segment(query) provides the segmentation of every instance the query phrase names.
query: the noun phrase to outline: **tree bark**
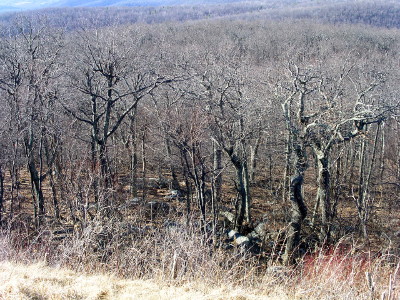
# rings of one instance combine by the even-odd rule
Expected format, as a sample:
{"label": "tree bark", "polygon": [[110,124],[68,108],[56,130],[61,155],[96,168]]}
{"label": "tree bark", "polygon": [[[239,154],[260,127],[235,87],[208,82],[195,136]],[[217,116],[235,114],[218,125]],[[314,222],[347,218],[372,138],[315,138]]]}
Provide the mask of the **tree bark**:
{"label": "tree bark", "polygon": [[[11,191],[10,195],[11,197],[10,202],[9,219],[13,219],[14,212],[15,200],[18,199],[19,195],[19,172],[17,164],[17,158],[19,141],[15,141],[13,147],[13,156],[11,164],[10,176],[11,178]],[[20,203],[18,203],[20,210],[21,206]]]}
{"label": "tree bark", "polygon": [[295,174],[291,177],[289,189],[289,198],[291,205],[291,218],[287,234],[287,238],[285,252],[282,258],[284,264],[292,264],[295,260],[297,256],[296,251],[300,241],[301,225],[307,214],[307,209],[305,205],[302,193],[303,182],[304,178],[304,172],[306,168],[305,153],[304,148],[298,145],[296,148],[295,164],[296,168]]}
{"label": "tree bark", "polygon": [[232,155],[231,158],[232,162],[235,167],[236,171],[237,184],[237,188],[240,198],[237,204],[237,209],[236,207],[237,214],[235,222],[235,229],[240,233],[242,233],[243,225],[245,221],[248,225],[251,221],[251,216],[250,212],[251,206],[250,185],[247,163],[238,159],[236,155]]}
{"label": "tree bark", "polygon": [[[24,138],[25,148],[25,154],[28,160],[27,165],[30,176],[32,193],[34,208],[35,223],[36,227],[40,227],[43,223],[45,214],[45,206],[44,201],[45,201],[42,189],[42,178],[41,174],[42,162],[41,151],[39,151],[38,157],[40,162],[40,166],[39,171],[35,163],[34,150],[34,140],[33,125],[31,122],[29,131]],[[41,140],[39,148],[43,146]],[[33,116],[30,117],[33,118]]]}
{"label": "tree bark", "polygon": [[220,149],[215,141],[213,141],[213,167],[212,190],[212,200],[213,222],[213,232],[215,237],[216,237],[218,217],[219,213],[219,203],[221,202],[222,192],[222,150]]}
{"label": "tree bark", "polygon": [[255,176],[257,165],[257,159],[259,147],[261,143],[261,137],[257,137],[255,145],[250,147],[250,174],[249,178],[250,182],[254,183],[255,181]]}
{"label": "tree bark", "polygon": [[145,146],[146,138],[146,133],[145,128],[142,128],[141,137],[141,146],[142,166],[142,185],[143,183],[142,192],[142,197],[143,201],[145,200],[147,192],[147,188],[146,177],[147,168],[146,149],[146,144]]}
{"label": "tree bark", "polygon": [[28,167],[30,175],[31,181],[32,191],[34,202],[35,211],[34,211],[36,223],[36,226],[39,227],[43,224],[45,214],[44,197],[42,189],[42,183],[37,169],[36,168],[35,164],[31,158],[28,163]]}
{"label": "tree bark", "polygon": [[367,210],[366,204],[365,197],[364,199],[365,193],[364,191],[365,187],[365,180],[366,148],[366,139],[364,136],[361,143],[361,147],[359,155],[360,164],[359,169],[359,173],[358,192],[358,196],[356,200],[357,208],[360,222],[361,230],[362,233],[364,237],[367,237],[367,227],[366,222],[367,216],[366,218],[367,213],[366,208]]}
{"label": "tree bark", "polygon": [[0,167],[0,227],[2,224],[2,220],[3,222],[2,215],[3,217],[4,199],[4,175],[3,170],[1,164]]}
{"label": "tree bark", "polygon": [[137,110],[135,107],[132,112],[128,115],[129,123],[129,144],[128,142],[129,147],[130,169],[130,193],[133,198],[137,198],[138,194],[137,181],[137,168],[138,164],[137,151],[137,121],[136,116]]}
{"label": "tree bark", "polygon": [[137,179],[137,167],[138,163],[137,154],[137,149],[136,142],[133,142],[131,147],[130,154],[130,192],[132,197],[135,198],[138,196]]}
{"label": "tree bark", "polygon": [[214,151],[214,163],[213,161],[214,174],[213,179],[215,187],[214,192],[214,197],[217,204],[221,201],[222,191],[222,150],[218,148],[218,145],[214,142],[213,141]]}
{"label": "tree bark", "polygon": [[320,203],[321,215],[321,241],[328,241],[330,238],[331,207],[330,198],[330,182],[329,159],[329,151],[325,152],[320,150],[316,152],[317,156],[317,165],[318,171],[317,186],[318,186],[316,198],[316,203]]}
{"label": "tree bark", "polygon": [[[290,158],[292,154],[291,143],[291,134],[288,133],[286,139],[285,160],[285,166],[283,175],[282,196],[282,201],[283,205],[287,200],[287,197],[288,187],[290,184],[290,180],[289,176],[290,170]],[[287,124],[287,130],[290,131],[290,125]],[[290,116],[286,116],[288,117],[287,123],[290,122]],[[286,111],[285,114],[287,113]]]}
{"label": "tree bark", "polygon": [[369,192],[370,182],[373,168],[375,164],[378,140],[381,125],[378,122],[377,128],[375,134],[374,142],[371,157],[368,165],[366,157],[367,153],[367,148],[366,137],[363,137],[360,154],[360,170],[359,177],[358,198],[357,202],[358,210],[359,215],[361,224],[361,230],[364,238],[367,239],[368,237],[367,225],[369,217],[370,211],[370,201],[371,203]]}
{"label": "tree bark", "polygon": [[383,190],[384,190],[383,184],[384,180],[383,181],[385,169],[385,124],[383,121],[382,126],[382,131],[381,136],[382,134],[381,143],[380,164],[380,171],[379,169],[380,177],[380,185],[379,190],[380,188],[381,200],[380,198],[381,202],[384,198]]}
{"label": "tree bark", "polygon": [[184,177],[186,190],[186,222],[188,226],[190,221],[191,207],[191,198],[192,193],[191,184],[189,178],[189,173],[188,166],[186,158],[186,149],[180,149],[180,156],[182,168],[182,172]]}
{"label": "tree bark", "polygon": [[171,142],[169,138],[167,137],[165,137],[165,145],[168,159],[168,163],[172,179],[171,185],[171,189],[175,190],[179,190],[180,188],[179,182],[178,179],[176,172],[176,168],[172,157]]}
{"label": "tree bark", "polygon": [[53,171],[51,168],[50,173],[50,184],[52,192],[53,202],[54,216],[56,220],[59,220],[60,218],[60,211],[59,204],[58,200],[57,193],[56,185],[54,177]]}

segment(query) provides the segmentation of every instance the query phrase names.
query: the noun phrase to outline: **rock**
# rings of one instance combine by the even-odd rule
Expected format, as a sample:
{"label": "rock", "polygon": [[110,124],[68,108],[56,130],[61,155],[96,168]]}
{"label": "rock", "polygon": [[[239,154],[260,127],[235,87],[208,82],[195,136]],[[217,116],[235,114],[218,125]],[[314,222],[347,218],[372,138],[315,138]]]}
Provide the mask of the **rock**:
{"label": "rock", "polygon": [[228,237],[233,240],[241,235],[235,230],[230,230],[228,233]]}
{"label": "rock", "polygon": [[235,215],[232,213],[228,211],[222,211],[221,210],[220,215],[224,217],[224,222],[229,224],[225,224],[228,225],[227,227],[234,224],[235,219]]}
{"label": "rock", "polygon": [[250,232],[252,233],[247,234],[247,237],[252,240],[259,242],[263,241],[259,238],[259,237],[255,231]]}
{"label": "rock", "polygon": [[228,233],[229,240],[227,241],[232,242],[238,246],[249,245],[250,241],[251,240],[247,237],[242,235],[235,230],[230,230]]}
{"label": "rock", "polygon": [[265,222],[261,222],[255,227],[253,231],[246,236],[252,240],[255,240],[259,242],[260,242],[266,239],[268,234],[267,227],[267,223]]}
{"label": "rock", "polygon": [[250,243],[250,239],[248,237],[244,236],[240,236],[238,237],[233,241],[239,246],[244,246],[242,245],[248,246]]}
{"label": "rock", "polygon": [[180,200],[182,197],[182,192],[178,190],[170,190],[168,195],[167,195],[163,198],[168,199],[176,199]]}
{"label": "rock", "polygon": [[265,238],[268,232],[267,229],[267,223],[265,222],[261,222],[263,223],[258,224],[254,230],[254,232],[258,237],[262,239]]}
{"label": "rock", "polygon": [[226,250],[232,249],[232,248],[236,246],[238,248],[243,252],[243,251],[254,254],[260,254],[262,250],[255,239],[250,238],[247,236],[242,235],[238,232],[235,230],[231,230],[227,233],[228,237],[229,238],[225,240],[225,244],[222,248]]}

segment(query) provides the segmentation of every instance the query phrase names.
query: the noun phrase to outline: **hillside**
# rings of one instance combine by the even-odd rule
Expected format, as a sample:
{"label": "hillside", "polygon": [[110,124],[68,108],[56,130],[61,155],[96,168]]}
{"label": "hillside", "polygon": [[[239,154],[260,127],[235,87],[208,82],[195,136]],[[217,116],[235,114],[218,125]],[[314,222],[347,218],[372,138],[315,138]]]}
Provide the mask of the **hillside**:
{"label": "hillside", "polygon": [[[400,28],[400,2],[373,1],[360,2],[356,1],[312,1],[308,0],[300,1],[213,1],[148,1],[144,2],[136,1],[108,1],[91,1],[84,4],[80,1],[58,1],[41,6],[31,6],[27,4],[23,9],[18,9],[20,16],[43,15],[53,26],[71,29],[79,28],[83,24],[91,24],[95,26],[112,26],[126,24],[144,23],[151,24],[155,23],[180,22],[198,20],[210,20],[218,18],[252,21],[256,20],[260,21],[269,20],[273,21],[286,20],[309,20],[316,22],[334,24],[363,24],[377,27]],[[4,9],[0,9],[0,21],[5,27],[16,16],[16,12],[12,12],[11,6],[5,3]]]}
{"label": "hillside", "polygon": [[230,3],[237,2],[244,2],[241,0],[88,0],[84,1],[74,0],[50,0],[38,2],[39,1],[21,1],[17,2],[8,0],[3,0],[0,8],[0,12],[9,11],[19,11],[41,9],[47,8],[88,7],[96,7],[119,6],[117,7],[126,6],[132,6],[136,7],[145,6],[164,6],[187,5],[210,4]]}
{"label": "hillside", "polygon": [[267,1],[198,1],[173,2],[169,5],[137,6],[145,1],[91,1],[83,8],[78,1],[50,2],[47,8],[5,13],[0,16],[0,222],[0,298],[68,298],[101,299],[135,298],[229,299],[242,300],[263,297],[310,299],[398,299],[400,294],[400,103],[399,96],[400,3],[394,2],[345,1]]}

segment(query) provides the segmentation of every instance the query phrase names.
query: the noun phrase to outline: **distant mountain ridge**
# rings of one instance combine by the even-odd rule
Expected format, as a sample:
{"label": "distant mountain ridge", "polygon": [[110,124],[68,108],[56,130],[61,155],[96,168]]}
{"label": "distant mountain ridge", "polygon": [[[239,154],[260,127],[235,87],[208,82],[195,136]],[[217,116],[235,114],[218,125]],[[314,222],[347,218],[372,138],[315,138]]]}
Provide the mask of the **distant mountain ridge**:
{"label": "distant mountain ridge", "polygon": [[[17,0],[22,2],[10,2],[13,0],[0,0],[0,27],[10,25],[15,16],[27,16],[38,13],[46,16],[50,25],[68,30],[74,30],[84,24],[95,24],[99,27],[138,23],[149,24],[171,22],[181,22],[199,20],[207,20],[224,18],[228,19],[257,20],[310,20],[322,23],[339,24],[364,24],[377,27],[400,28],[400,2],[396,0],[378,0],[372,1],[344,0],[214,0],[89,0],[83,3],[78,0],[46,0],[39,9],[33,7],[27,2],[35,0]],[[11,7],[24,7],[18,10]]]}
{"label": "distant mountain ridge", "polygon": [[89,0],[85,1],[75,0],[51,0],[38,2],[38,1],[29,0],[25,1],[3,0],[0,6],[0,12],[11,11],[18,11],[38,9],[48,8],[69,7],[95,7],[118,6],[165,6],[182,5],[205,4],[211,4],[237,2],[244,2],[241,0]]}

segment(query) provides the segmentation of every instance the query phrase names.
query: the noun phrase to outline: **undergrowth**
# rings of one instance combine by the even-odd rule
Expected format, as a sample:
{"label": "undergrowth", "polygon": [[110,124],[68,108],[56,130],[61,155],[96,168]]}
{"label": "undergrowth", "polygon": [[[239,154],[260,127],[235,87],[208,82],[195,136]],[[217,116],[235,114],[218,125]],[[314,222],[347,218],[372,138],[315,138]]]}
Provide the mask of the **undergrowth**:
{"label": "undergrowth", "polygon": [[193,282],[199,282],[205,287],[240,288],[263,295],[270,295],[280,291],[291,299],[399,299],[399,258],[387,252],[374,253],[360,250],[351,239],[343,239],[335,246],[325,247],[306,254],[293,266],[282,266],[277,259],[269,260],[237,246],[227,250],[218,241],[218,237],[199,233],[193,222],[183,226],[177,223],[165,224],[161,226],[146,226],[138,227],[114,220],[95,220],[85,225],[83,230],[76,231],[68,237],[59,240],[49,231],[44,230],[34,236],[15,234],[11,231],[3,231],[0,238],[0,260],[29,264],[42,261],[47,265],[72,269],[80,273],[89,274],[103,273],[131,279],[149,279],[175,285],[181,285]]}

